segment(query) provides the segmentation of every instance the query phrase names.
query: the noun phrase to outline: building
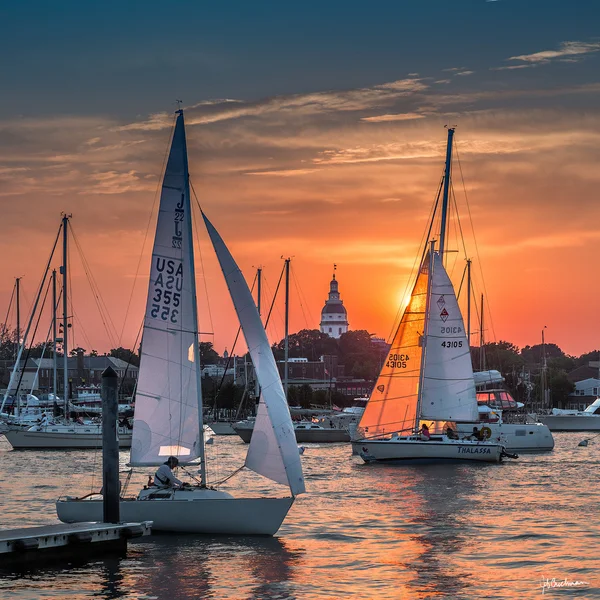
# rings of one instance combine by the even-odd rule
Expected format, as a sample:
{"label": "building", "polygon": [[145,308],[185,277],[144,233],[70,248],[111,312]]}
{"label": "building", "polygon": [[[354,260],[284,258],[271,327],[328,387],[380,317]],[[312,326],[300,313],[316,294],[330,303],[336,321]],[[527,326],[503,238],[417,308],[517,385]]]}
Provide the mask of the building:
{"label": "building", "polygon": [[583,410],[598,398],[600,390],[599,365],[598,361],[589,361],[587,365],[581,366],[568,373],[568,378],[575,386],[575,390],[569,396],[565,408],[577,410]]}
{"label": "building", "polygon": [[335,273],[336,265],[334,265],[334,270],[333,277],[330,283],[329,297],[322,311],[321,316],[320,331],[335,339],[339,339],[342,334],[347,332],[349,327],[347,316],[347,312],[340,297],[338,286]]}

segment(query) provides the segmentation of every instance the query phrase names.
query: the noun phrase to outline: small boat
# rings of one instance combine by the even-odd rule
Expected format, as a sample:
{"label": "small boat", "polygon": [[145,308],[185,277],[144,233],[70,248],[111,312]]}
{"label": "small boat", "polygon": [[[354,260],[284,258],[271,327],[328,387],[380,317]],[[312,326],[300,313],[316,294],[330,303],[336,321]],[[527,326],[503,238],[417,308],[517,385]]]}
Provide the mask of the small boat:
{"label": "small boat", "polygon": [[597,398],[593,403],[588,406],[583,411],[553,408],[551,414],[546,415],[538,414],[537,419],[548,427],[552,431],[600,431],[600,398]]}
{"label": "small boat", "polygon": [[[486,441],[481,434],[469,343],[453,286],[443,264],[451,153],[453,129],[449,129],[439,250],[432,239],[422,259],[411,296],[402,316],[387,357],[361,419],[358,432],[361,437],[352,441],[353,453],[358,454],[367,462],[438,462],[457,461],[498,463],[508,454],[502,441]],[[477,436],[456,434],[456,423],[467,423],[477,431]]]}
{"label": "small boat", "polygon": [[[183,111],[179,109],[164,177],[151,265],[136,398],[130,464],[134,467],[157,467],[173,455],[182,464],[195,465],[199,470],[199,484],[177,488],[146,486],[134,497],[120,499],[120,516],[127,522],[152,521],[154,531],[239,535],[273,535],[279,528],[298,494],[305,491],[300,457],[281,381],[269,342],[245,279],[219,234],[203,212],[202,216],[225,278],[262,390],[257,411],[254,434],[243,466],[288,488],[291,494],[283,497],[245,496],[237,498],[226,492],[209,486],[206,470],[201,384],[190,187]],[[65,497],[56,502],[58,518],[65,523],[102,520],[102,501],[97,495],[84,498]]]}

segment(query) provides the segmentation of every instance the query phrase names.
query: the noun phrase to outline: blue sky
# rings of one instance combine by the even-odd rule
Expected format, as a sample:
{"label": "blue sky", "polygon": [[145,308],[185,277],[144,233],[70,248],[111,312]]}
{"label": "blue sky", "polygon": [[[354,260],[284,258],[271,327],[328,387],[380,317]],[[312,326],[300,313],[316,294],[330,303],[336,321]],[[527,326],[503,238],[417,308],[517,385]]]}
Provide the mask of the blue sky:
{"label": "blue sky", "polygon": [[[184,1],[173,4],[151,0],[143,2],[42,1],[4,2],[0,14],[3,92],[0,98],[0,116],[67,114],[115,114],[131,117],[167,109],[177,96],[189,104],[214,98],[256,99],[267,96],[369,86],[406,77],[412,71],[426,77],[441,77],[445,68],[462,67],[475,72],[473,79],[492,87],[500,81],[523,87],[531,85],[530,74],[514,71],[510,76],[489,71],[510,57],[556,48],[560,42],[575,40],[589,41],[600,35],[600,3],[590,0],[567,1],[509,0],[441,0],[361,2],[212,2]],[[536,73],[538,85],[566,84],[584,77],[588,64],[580,64],[558,73]]]}

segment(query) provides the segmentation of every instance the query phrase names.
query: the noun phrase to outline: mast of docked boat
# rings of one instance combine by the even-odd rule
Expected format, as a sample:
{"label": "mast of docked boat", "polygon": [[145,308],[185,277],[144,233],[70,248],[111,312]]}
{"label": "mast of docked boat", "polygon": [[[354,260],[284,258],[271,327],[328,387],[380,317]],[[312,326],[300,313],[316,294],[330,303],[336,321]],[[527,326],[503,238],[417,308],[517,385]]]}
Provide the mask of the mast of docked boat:
{"label": "mast of docked boat", "polygon": [[284,343],[284,390],[286,401],[288,400],[288,392],[289,382],[288,373],[289,351],[289,271],[291,258],[287,258],[285,261],[285,320]]}
{"label": "mast of docked boat", "polygon": [[190,265],[189,271],[191,275],[190,282],[192,301],[192,314],[194,337],[193,350],[196,376],[199,434],[200,481],[202,486],[206,486],[206,472],[203,409],[202,387],[200,363],[199,342],[199,332],[197,308],[197,297],[195,275],[194,253],[190,190],[187,148],[183,110],[180,108],[177,112],[182,121],[183,131],[184,190],[185,212],[187,221],[188,253],[188,258]]}
{"label": "mast of docked boat", "polygon": [[[261,307],[262,291],[261,293],[262,285],[262,267],[257,267],[257,308],[259,317],[261,317]],[[253,363],[253,368],[255,383],[255,398],[259,398],[260,394],[260,387],[256,373],[256,368]]]}
{"label": "mast of docked boat", "polygon": [[469,349],[470,351],[471,337],[471,288],[472,284],[471,277],[471,259],[467,259],[467,338]]}
{"label": "mast of docked boat", "polygon": [[58,377],[57,358],[57,286],[56,269],[53,269],[52,276],[52,325],[53,347],[53,394],[54,402],[58,401],[57,400]]}
{"label": "mast of docked boat", "polygon": [[547,384],[547,363],[545,343],[545,334],[544,330],[548,327],[544,326],[541,333],[542,335],[542,368],[541,383],[542,399],[541,397],[542,404],[542,408],[545,410],[549,409],[548,387]]}
{"label": "mast of docked boat", "polygon": [[20,345],[20,309],[20,283],[21,277],[17,277],[15,280],[16,304],[16,347],[15,358],[18,352]]}
{"label": "mast of docked boat", "polygon": [[451,127],[447,129],[448,131],[444,180],[443,196],[440,231],[440,239],[439,252],[443,263],[445,247],[446,228],[448,207],[449,192],[451,176],[452,146],[455,128]]}
{"label": "mast of docked boat", "polygon": [[429,328],[428,324],[429,320],[431,293],[433,273],[434,263],[435,240],[431,240],[430,244],[427,288],[425,312],[423,333],[420,340],[420,344],[422,349],[421,354],[417,400],[415,419],[415,432],[418,432],[419,428],[423,390],[424,375],[424,371],[426,356],[427,337]]}
{"label": "mast of docked boat", "polygon": [[68,228],[69,220],[72,215],[63,213],[62,223],[63,229],[63,263],[60,269],[62,275],[63,331],[63,375],[64,397],[64,415],[65,421],[69,421],[69,415],[68,404],[69,400],[68,377],[68,284],[67,268],[68,264]]}

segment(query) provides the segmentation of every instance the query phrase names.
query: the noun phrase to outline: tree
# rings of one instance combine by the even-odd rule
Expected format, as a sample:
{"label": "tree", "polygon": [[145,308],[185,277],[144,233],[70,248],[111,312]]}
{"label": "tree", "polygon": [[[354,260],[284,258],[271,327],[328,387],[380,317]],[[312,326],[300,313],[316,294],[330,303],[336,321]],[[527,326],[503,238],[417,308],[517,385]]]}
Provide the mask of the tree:
{"label": "tree", "polygon": [[[306,358],[313,361],[319,360],[320,356],[329,354],[338,355],[337,341],[326,334],[322,333],[318,330],[311,330],[305,329],[288,336],[289,357],[294,358]],[[276,360],[284,360],[285,338],[273,346],[273,352]]]}
{"label": "tree", "polygon": [[309,384],[304,384],[298,388],[298,400],[301,407],[307,409],[311,407],[313,396],[313,390]]}
{"label": "tree", "polygon": [[200,342],[199,345],[200,361],[201,365],[212,364],[216,364],[220,358],[218,353],[214,350],[212,342]]}
{"label": "tree", "polygon": [[77,356],[79,352],[82,352],[85,356],[86,349],[81,347],[77,347],[70,350],[69,355],[72,356]]}
{"label": "tree", "polygon": [[563,369],[551,371],[548,381],[548,386],[551,392],[551,399],[552,405],[562,407],[564,408],[570,394],[575,390],[575,386],[568,378],[567,374]]}
{"label": "tree", "polygon": [[375,379],[380,371],[381,363],[381,354],[380,349],[373,344],[371,340],[371,335],[365,330],[348,331],[341,335],[338,343],[340,351],[340,360],[346,367],[346,372],[355,377],[370,380]]}
{"label": "tree", "polygon": [[139,366],[140,362],[139,356],[132,350],[127,348],[122,347],[118,347],[110,350],[108,356],[120,359],[127,363],[135,366]]}

